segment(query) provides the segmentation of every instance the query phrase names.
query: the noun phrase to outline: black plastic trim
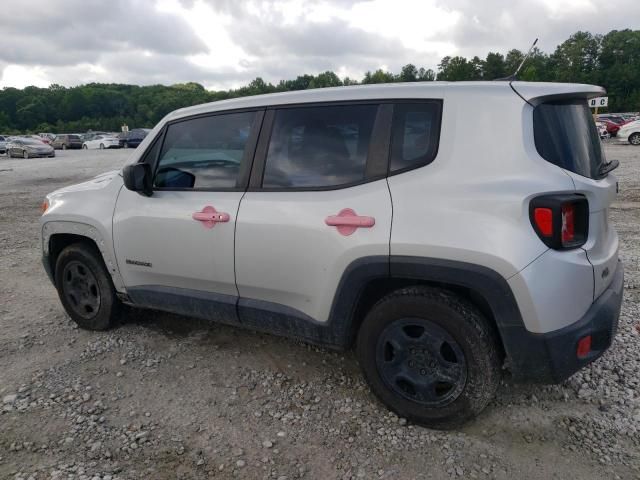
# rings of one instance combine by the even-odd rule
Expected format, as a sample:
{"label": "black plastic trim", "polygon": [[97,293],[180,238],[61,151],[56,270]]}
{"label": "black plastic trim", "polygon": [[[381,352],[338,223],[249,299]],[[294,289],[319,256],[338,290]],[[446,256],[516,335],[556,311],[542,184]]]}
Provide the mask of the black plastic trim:
{"label": "black plastic trim", "polygon": [[132,303],[137,307],[154,309],[226,324],[239,324],[236,308],[237,296],[227,295],[196,290],[156,285],[145,285],[127,288],[127,293]]}

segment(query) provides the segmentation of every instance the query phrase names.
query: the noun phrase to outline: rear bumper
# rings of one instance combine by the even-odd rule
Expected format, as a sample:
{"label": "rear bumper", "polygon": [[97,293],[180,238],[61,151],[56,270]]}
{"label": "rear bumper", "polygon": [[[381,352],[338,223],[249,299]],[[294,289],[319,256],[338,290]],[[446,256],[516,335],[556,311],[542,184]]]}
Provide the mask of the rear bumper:
{"label": "rear bumper", "polygon": [[[597,359],[609,348],[616,333],[623,295],[624,272],[622,262],[619,261],[611,284],[590,307],[580,320],[559,330],[542,334],[531,333],[520,329],[502,332],[504,341],[509,347],[512,373],[516,381],[547,383],[560,383],[585,366]],[[585,358],[578,358],[576,353],[578,341],[586,335],[592,335],[592,350]]]}

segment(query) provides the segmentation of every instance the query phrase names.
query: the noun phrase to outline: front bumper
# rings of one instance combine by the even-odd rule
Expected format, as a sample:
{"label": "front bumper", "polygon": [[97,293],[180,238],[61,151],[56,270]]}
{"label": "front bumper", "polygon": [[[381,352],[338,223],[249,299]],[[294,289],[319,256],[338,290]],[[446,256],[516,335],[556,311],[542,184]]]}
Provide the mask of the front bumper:
{"label": "front bumper", "polygon": [[[624,278],[623,264],[619,261],[611,284],[590,307],[580,320],[559,330],[539,335],[519,328],[503,332],[503,341],[508,345],[512,373],[515,381],[543,383],[560,383],[582,368],[600,357],[610,346],[617,330],[619,316],[622,302]],[[583,359],[576,356],[578,340],[588,335],[592,336],[592,349]]]}

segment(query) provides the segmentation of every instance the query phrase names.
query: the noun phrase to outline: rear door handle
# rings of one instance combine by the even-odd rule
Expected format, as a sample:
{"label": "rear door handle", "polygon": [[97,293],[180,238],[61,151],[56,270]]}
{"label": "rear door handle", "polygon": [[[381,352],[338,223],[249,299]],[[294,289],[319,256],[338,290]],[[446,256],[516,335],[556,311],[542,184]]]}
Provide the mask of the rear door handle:
{"label": "rear door handle", "polygon": [[224,223],[229,222],[230,218],[230,214],[223,212],[219,212],[212,206],[207,205],[201,211],[192,213],[192,217],[193,219],[202,223],[204,227],[210,229],[214,227],[216,223]]}
{"label": "rear door handle", "polygon": [[375,218],[370,216],[358,216],[355,211],[349,208],[345,208],[338,213],[337,215],[329,216],[325,219],[325,224],[329,226],[335,226],[340,234],[344,236],[348,236],[354,233],[359,228],[372,228],[375,224]]}

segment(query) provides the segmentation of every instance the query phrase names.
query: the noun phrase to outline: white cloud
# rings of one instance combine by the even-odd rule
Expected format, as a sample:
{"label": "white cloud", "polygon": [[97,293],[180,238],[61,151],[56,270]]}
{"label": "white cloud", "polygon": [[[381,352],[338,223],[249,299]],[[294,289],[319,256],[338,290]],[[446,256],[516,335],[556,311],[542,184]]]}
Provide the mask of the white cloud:
{"label": "white cloud", "polygon": [[434,69],[444,55],[484,56],[490,51],[505,52],[512,48],[526,49],[535,37],[540,37],[539,47],[550,53],[562,41],[577,30],[605,33],[612,29],[633,28],[629,19],[640,18],[640,0],[617,0],[606,2],[595,0],[419,0],[111,0],[107,9],[100,0],[3,0],[0,27],[5,42],[0,50],[0,86],[46,85],[53,83],[72,85],[91,81],[147,84],[195,81],[214,89],[239,87],[259,75],[271,83],[303,74],[334,70],[341,76],[361,78],[365,71],[384,67],[396,72],[407,63]]}

